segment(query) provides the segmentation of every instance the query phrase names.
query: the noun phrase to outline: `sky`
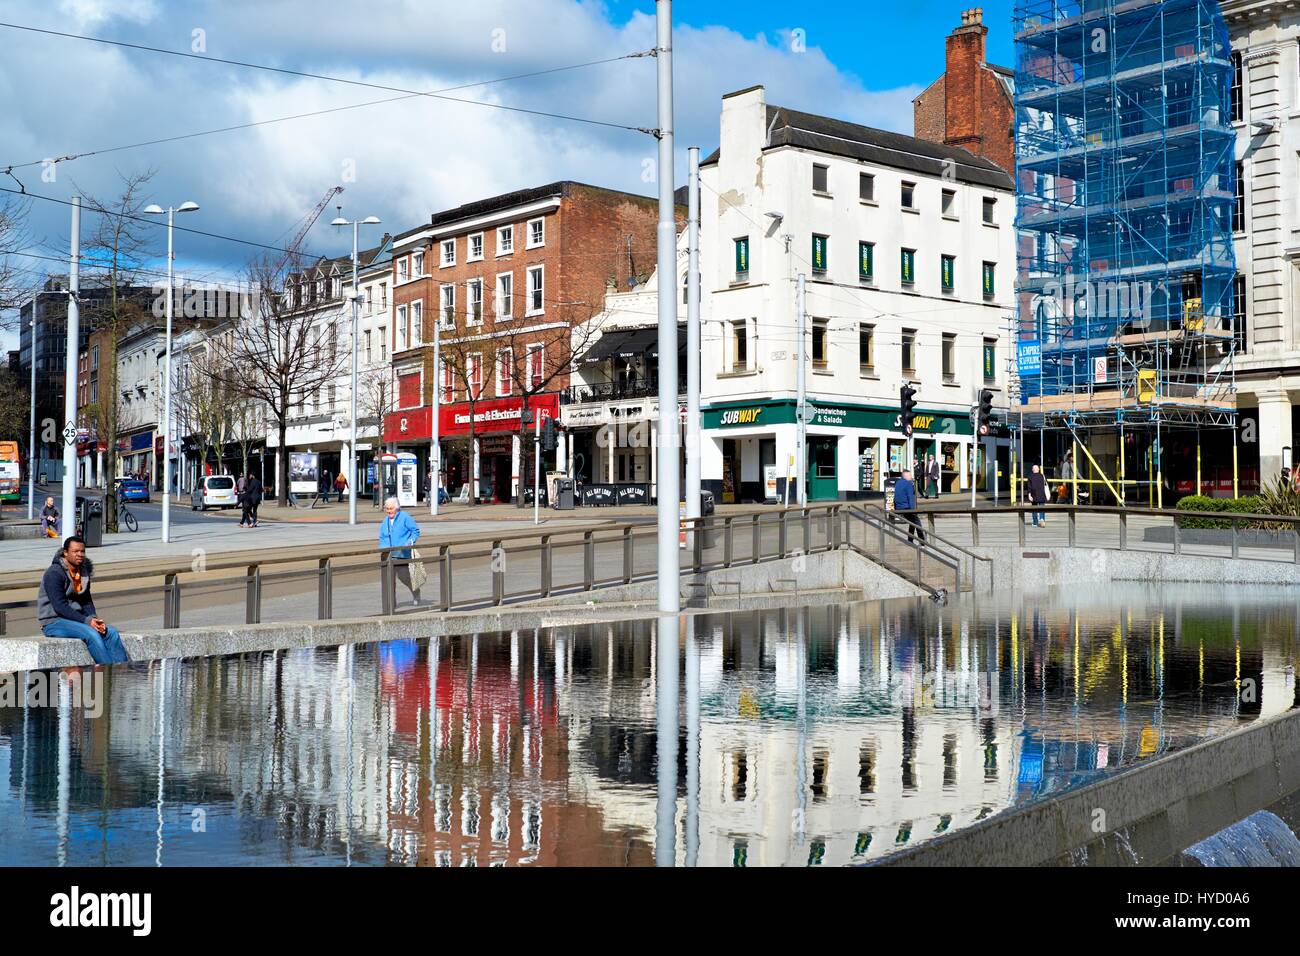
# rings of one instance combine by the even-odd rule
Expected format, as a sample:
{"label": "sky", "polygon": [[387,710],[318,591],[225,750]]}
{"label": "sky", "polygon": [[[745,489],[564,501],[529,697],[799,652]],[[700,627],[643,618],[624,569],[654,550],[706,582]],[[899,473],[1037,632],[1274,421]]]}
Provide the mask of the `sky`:
{"label": "sky", "polygon": [[[0,170],[9,165],[27,193],[66,201],[74,192],[108,201],[124,177],[153,169],[148,198],[165,207],[192,200],[202,209],[177,219],[177,225],[266,244],[285,244],[331,185],[345,187],[303,242],[310,253],[333,256],[350,252],[350,231],[328,227],[340,202],[345,218],[379,215],[384,224],[361,241],[413,228],[438,209],[564,178],[653,195],[656,140],[623,127],[655,127],[655,60],[645,57],[456,90],[450,96],[600,121],[610,126],[418,97],[44,165],[43,159],[398,97],[389,91],[177,57],[0,27]],[[654,2],[646,0],[387,0],[0,0],[0,21],[416,91],[431,91],[630,54],[654,46]],[[944,40],[971,1],[822,0],[820,4],[678,0],[675,5],[676,184],[684,182],[686,146],[715,149],[722,94],[762,83],[769,102],[910,134],[913,98],[943,69]],[[13,259],[36,283],[47,270],[65,271],[70,228],[68,206],[30,198],[24,251]],[[236,279],[257,247],[177,231],[176,270],[199,278]],[[1011,0],[984,5],[991,62],[1011,66]],[[155,267],[165,268],[165,229],[157,227]],[[16,337],[0,330],[0,348],[16,348]],[[0,188],[20,188],[11,176],[0,176]]]}

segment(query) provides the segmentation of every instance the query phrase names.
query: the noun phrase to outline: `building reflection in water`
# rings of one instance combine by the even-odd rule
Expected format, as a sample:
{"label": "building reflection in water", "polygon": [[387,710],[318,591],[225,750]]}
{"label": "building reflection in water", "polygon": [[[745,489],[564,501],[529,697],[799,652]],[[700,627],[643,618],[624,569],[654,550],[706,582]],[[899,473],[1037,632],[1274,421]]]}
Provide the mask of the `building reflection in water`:
{"label": "building reflection in water", "polygon": [[1076,595],[942,607],[911,601],[730,614],[127,665],[108,673],[104,715],[94,719],[75,706],[64,674],[52,706],[0,707],[0,863],[44,865],[258,863],[460,866],[529,865],[837,865],[866,861],[1294,707],[1297,607],[1272,591],[1220,597],[1211,590],[1118,588],[1081,606]]}

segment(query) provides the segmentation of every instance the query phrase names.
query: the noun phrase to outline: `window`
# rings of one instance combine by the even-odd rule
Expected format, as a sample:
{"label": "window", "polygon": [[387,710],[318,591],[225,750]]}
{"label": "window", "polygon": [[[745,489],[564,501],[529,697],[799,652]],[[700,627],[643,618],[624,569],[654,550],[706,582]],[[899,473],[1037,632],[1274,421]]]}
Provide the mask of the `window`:
{"label": "window", "polygon": [[990,262],[984,262],[982,265],[982,282],[983,294],[985,298],[992,298],[995,294],[995,264]]}
{"label": "window", "polygon": [[424,252],[420,251],[413,254],[412,260],[413,264],[412,271],[413,276],[419,277],[424,275]]}
{"label": "window", "polygon": [[997,199],[989,197],[983,197],[982,204],[983,215],[982,213],[983,222],[987,224],[996,225],[996,207]]}
{"label": "window", "polygon": [[953,292],[955,288],[955,257],[950,255],[941,255],[941,287],[943,292]]}
{"label": "window", "polygon": [[513,318],[513,272],[497,275],[496,302],[496,316],[500,319],[506,319]]}
{"label": "window", "polygon": [[91,361],[90,368],[93,370],[97,370],[99,366],[100,347],[97,345],[91,348]]}
{"label": "window", "polygon": [[331,298],[338,299],[341,295],[341,280],[339,276],[333,276],[331,279]]}
{"label": "window", "polygon": [[942,340],[942,373],[944,383],[952,383],[956,381],[956,336],[952,333],[943,333]]}
{"label": "window", "polygon": [[735,266],[735,281],[740,282],[748,281],[750,264],[749,249],[749,236],[734,238]]}
{"label": "window", "polygon": [[828,193],[828,177],[829,167],[821,164],[813,164],[813,180],[812,187],[814,192],[819,193]]}
{"label": "window", "polygon": [[528,346],[528,381],[530,390],[538,390],[542,385],[545,377],[544,368],[544,346],[540,344]]}
{"label": "window", "polygon": [[874,375],[874,326],[862,323],[859,327],[859,353],[860,375]]}
{"label": "window", "polygon": [[318,278],[315,283],[314,288],[314,299],[318,301],[323,299],[325,294],[325,283],[323,278]]}
{"label": "window", "polygon": [[956,218],[956,194],[955,190],[945,189],[942,192],[942,216]]}
{"label": "window", "polygon": [[328,387],[328,410],[332,412],[336,408],[337,402],[337,386],[335,383],[331,383]]}
{"label": "window", "polygon": [[405,408],[418,407],[421,403],[421,376],[419,372],[400,375],[398,380],[399,390],[399,408]]}
{"label": "window", "polygon": [[1244,117],[1243,100],[1244,81],[1242,55],[1238,50],[1231,53],[1231,59],[1233,70],[1230,93],[1231,107],[1231,122],[1240,122]]}
{"label": "window", "polygon": [[440,306],[441,318],[443,328],[451,329],[455,327],[455,286],[451,284],[443,284],[441,288],[441,302]]}
{"label": "window", "polygon": [[1245,200],[1244,165],[1243,161],[1237,161],[1234,166],[1234,176],[1235,202],[1233,214],[1232,228],[1235,233],[1244,231],[1246,205]]}
{"label": "window", "polygon": [[467,324],[478,324],[482,323],[483,285],[481,278],[467,281]]}
{"label": "window", "polygon": [[1248,347],[1247,298],[1246,278],[1244,274],[1239,273],[1234,276],[1233,285],[1232,310],[1232,327],[1234,335],[1236,351],[1245,353]]}
{"label": "window", "polygon": [[396,324],[396,332],[397,336],[396,351],[402,351],[407,348],[408,334],[407,307],[403,305],[397,307],[396,312],[397,319]]}
{"label": "window", "polygon": [[867,242],[859,242],[859,277],[861,281],[869,283],[873,281],[874,267],[874,244]]}
{"label": "window", "polygon": [[513,225],[508,225],[497,228],[497,256],[509,254],[513,252]]}
{"label": "window", "polygon": [[439,402],[444,404],[453,402],[455,397],[455,388],[454,369],[444,361],[440,361],[439,379],[441,385]]}
{"label": "window", "polygon": [[388,297],[387,293],[388,289],[387,283],[380,283],[381,305],[384,310],[387,310],[388,304]]}
{"label": "window", "polygon": [[814,275],[824,276],[827,272],[828,252],[828,237],[815,234],[812,237],[812,271]]}
{"label": "window", "polygon": [[982,354],[983,376],[986,383],[993,383],[996,379],[996,339],[983,339]]}
{"label": "window", "polygon": [[527,273],[528,287],[527,314],[531,315],[543,313],[544,309],[544,266],[536,266],[529,268]]}
{"label": "window", "polygon": [[364,344],[365,360],[368,365],[372,362],[371,330],[365,330],[364,335]]}
{"label": "window", "polygon": [[441,243],[441,266],[445,267],[455,265],[456,260],[455,253],[455,238],[443,240]]}
{"label": "window", "polygon": [[403,257],[397,261],[397,282],[406,281],[409,277],[409,263],[407,258]]}
{"label": "window", "polygon": [[905,248],[901,250],[901,280],[904,285],[913,285],[915,281],[915,250]]}
{"label": "window", "polygon": [[527,226],[528,230],[527,243],[527,248],[534,248],[544,245],[544,218],[539,218],[528,221]]}
{"label": "window", "polygon": [[377,330],[377,336],[380,346],[380,362],[383,363],[387,361],[388,357],[387,344],[388,344],[387,335],[387,327],[379,327]]}
{"label": "window", "polygon": [[861,202],[874,202],[874,174],[864,173],[859,174],[859,197]]}
{"label": "window", "polygon": [[475,353],[468,356],[467,367],[470,396],[476,400],[482,397],[482,357],[480,353]]}
{"label": "window", "polygon": [[503,397],[511,395],[512,391],[513,364],[511,348],[503,348],[498,353],[496,388],[497,395]]}
{"label": "window", "polygon": [[732,347],[732,353],[731,372],[742,372],[748,370],[748,322],[744,319],[731,321],[732,331],[731,339]]}
{"label": "window", "polygon": [[812,327],[812,366],[814,370],[825,371],[828,367],[828,321],[824,319],[814,319]]}
{"label": "window", "polygon": [[477,261],[484,259],[483,236],[482,232],[468,236],[468,242],[467,261]]}
{"label": "window", "polygon": [[904,329],[902,333],[901,356],[901,364],[904,372],[914,377],[916,371],[915,364],[915,346],[916,330]]}
{"label": "window", "polygon": [[423,318],[423,300],[418,300],[411,303],[411,334],[410,343],[412,347],[420,345],[423,339],[423,326],[422,322]]}
{"label": "window", "polygon": [[907,182],[901,183],[901,206],[905,209],[915,209],[915,183]]}

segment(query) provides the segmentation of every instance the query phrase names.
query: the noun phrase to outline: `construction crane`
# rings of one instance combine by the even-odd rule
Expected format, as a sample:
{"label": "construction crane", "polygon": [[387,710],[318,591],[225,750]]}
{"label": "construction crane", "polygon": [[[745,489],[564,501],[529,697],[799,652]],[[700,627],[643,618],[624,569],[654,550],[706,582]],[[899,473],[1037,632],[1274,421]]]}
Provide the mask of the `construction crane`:
{"label": "construction crane", "polygon": [[284,255],[277,265],[273,274],[277,276],[292,256],[296,254],[301,243],[328,204],[335,196],[343,191],[343,187],[337,185],[330,188],[315,207],[287,247]]}

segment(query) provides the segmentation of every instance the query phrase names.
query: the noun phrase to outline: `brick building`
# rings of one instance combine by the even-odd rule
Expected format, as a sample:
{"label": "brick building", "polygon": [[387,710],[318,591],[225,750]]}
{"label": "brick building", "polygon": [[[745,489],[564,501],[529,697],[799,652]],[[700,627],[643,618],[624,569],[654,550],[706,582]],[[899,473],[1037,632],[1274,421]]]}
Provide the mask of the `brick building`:
{"label": "brick building", "polygon": [[946,38],[945,72],[914,100],[914,136],[937,144],[964,148],[997,164],[1010,174],[1014,168],[1014,137],[1013,70],[986,63],[985,50],[988,29],[982,22],[982,7],[962,11],[962,24]]}
{"label": "brick building", "polygon": [[[575,350],[572,331],[602,311],[607,283],[645,282],[656,264],[657,201],[652,198],[566,181],[495,196],[434,214],[426,224],[396,236],[393,243],[393,319],[389,339],[397,385],[397,410],[385,417],[384,440],[390,450],[416,453],[420,475],[428,475],[434,386],[433,343],[437,320],[442,362],[439,401],[439,427],[444,485],[453,496],[474,472],[481,483],[477,493],[484,500],[509,501],[531,483],[531,440],[520,441],[525,410],[559,420],[560,393],[568,386]],[[473,445],[470,449],[470,389],[473,393]],[[555,460],[562,469],[567,455],[562,441]]]}

